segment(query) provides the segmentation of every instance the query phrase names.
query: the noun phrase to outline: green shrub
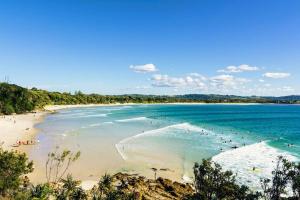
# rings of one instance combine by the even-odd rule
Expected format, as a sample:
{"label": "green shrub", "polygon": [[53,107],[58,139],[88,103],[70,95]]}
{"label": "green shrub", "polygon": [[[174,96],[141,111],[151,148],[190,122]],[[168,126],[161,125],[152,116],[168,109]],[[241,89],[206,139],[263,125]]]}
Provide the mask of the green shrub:
{"label": "green shrub", "polygon": [[21,182],[21,176],[22,176],[29,173],[33,171],[33,163],[28,161],[28,159],[25,153],[20,154],[12,151],[5,151],[0,148],[0,196],[9,196],[13,194],[20,186]]}

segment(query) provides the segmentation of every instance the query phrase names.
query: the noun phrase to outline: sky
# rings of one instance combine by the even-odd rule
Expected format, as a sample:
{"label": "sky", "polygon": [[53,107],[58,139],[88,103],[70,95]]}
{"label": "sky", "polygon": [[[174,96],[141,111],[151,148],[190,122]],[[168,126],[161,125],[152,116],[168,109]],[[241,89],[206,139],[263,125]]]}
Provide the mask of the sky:
{"label": "sky", "polygon": [[28,88],[35,87],[52,91],[71,92],[79,90],[86,93],[115,94],[192,94],[221,94],[275,96],[300,94],[300,0],[166,0],[36,0],[2,0],[0,4],[0,82],[9,79],[9,83],[14,83]]}

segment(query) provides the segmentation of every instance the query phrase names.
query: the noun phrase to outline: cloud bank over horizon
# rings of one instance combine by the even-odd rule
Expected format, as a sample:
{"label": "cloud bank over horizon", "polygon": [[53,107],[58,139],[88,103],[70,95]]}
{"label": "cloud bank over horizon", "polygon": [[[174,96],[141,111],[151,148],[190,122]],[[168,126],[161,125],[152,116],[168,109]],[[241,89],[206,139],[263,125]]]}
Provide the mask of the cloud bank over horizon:
{"label": "cloud bank over horizon", "polygon": [[[249,95],[255,95],[266,96],[272,94],[288,95],[296,91],[293,87],[284,84],[279,79],[287,79],[291,74],[287,72],[267,72],[261,67],[253,66],[245,64],[242,64],[237,66],[231,65],[217,70],[215,75],[211,76],[204,75],[197,72],[193,72],[178,76],[173,76],[166,74],[155,73],[148,80],[150,81],[150,85],[142,87],[145,90],[149,90],[155,88],[169,88],[175,93],[181,92],[182,93],[211,93],[224,94]],[[147,70],[151,72],[156,72],[156,70]],[[232,74],[239,74],[242,76],[237,76]],[[252,76],[254,72],[256,76]],[[145,64],[140,66],[146,66]]]}

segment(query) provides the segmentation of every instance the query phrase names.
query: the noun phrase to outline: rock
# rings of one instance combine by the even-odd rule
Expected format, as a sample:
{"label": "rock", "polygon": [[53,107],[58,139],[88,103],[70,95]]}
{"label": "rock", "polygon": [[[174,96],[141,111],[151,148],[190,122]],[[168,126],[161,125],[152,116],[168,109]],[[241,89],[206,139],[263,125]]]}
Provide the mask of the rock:
{"label": "rock", "polygon": [[172,180],[162,178],[160,177],[155,180],[151,179],[147,179],[144,177],[136,175],[132,175],[123,173],[118,173],[113,176],[115,184],[119,185],[118,188],[124,192],[130,193],[134,193],[136,198],[136,199],[155,200],[153,199],[170,200],[177,200],[182,199],[186,196],[194,193],[194,189],[189,184],[185,184],[171,181]]}

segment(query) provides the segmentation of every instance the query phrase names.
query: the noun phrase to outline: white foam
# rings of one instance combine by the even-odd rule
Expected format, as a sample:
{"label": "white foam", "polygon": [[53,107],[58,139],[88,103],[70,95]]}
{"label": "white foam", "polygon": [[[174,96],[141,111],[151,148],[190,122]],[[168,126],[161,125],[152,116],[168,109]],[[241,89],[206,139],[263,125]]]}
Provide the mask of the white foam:
{"label": "white foam", "polygon": [[[124,146],[122,144],[118,143],[119,144],[115,144],[115,147],[117,151],[122,158],[123,160],[127,160],[128,158],[125,153],[124,150]],[[120,149],[123,148],[123,150]]]}
{"label": "white foam", "polygon": [[112,114],[110,113],[102,113],[98,114],[82,113],[76,113],[78,114],[74,113],[76,114],[61,115],[60,119],[61,118],[66,119],[73,119],[82,118],[97,117],[107,117],[108,114]]}
{"label": "white foam", "polygon": [[[282,156],[291,161],[297,161],[296,157],[293,156],[286,152],[277,149],[270,146],[265,142],[256,143],[236,149],[223,152],[213,157],[211,160],[221,165],[224,170],[230,170],[236,175],[237,183],[246,185],[253,189],[257,190],[261,190],[260,183],[260,179],[272,178],[272,171],[274,170],[279,156]],[[255,170],[252,168],[255,167]]]}
{"label": "white foam", "polygon": [[124,144],[132,140],[140,137],[147,136],[159,135],[165,133],[167,130],[172,129],[176,129],[185,130],[187,134],[188,133],[191,131],[196,132],[204,132],[204,131],[208,132],[208,131],[202,128],[195,126],[192,125],[188,123],[179,123],[181,124],[177,124],[168,126],[161,128],[143,132],[133,136],[126,138],[122,140],[117,144],[115,146],[117,150],[123,159],[126,160],[128,159],[124,152]]}
{"label": "white foam", "polygon": [[110,113],[105,114],[104,113],[100,114],[98,114],[86,115],[82,117],[105,117]]}
{"label": "white foam", "polygon": [[182,181],[185,183],[193,183],[193,179],[186,174],[185,173],[182,177]]}
{"label": "white foam", "polygon": [[140,137],[148,135],[156,135],[164,133],[166,130],[173,129],[177,129],[186,130],[187,132],[191,131],[198,132],[204,131],[205,130],[199,127],[194,126],[188,123],[180,123],[182,124],[177,124],[168,126],[161,128],[148,131],[146,131],[128,138],[123,139],[125,140],[120,141],[120,143],[125,143],[129,141],[130,140]]}
{"label": "white foam", "polygon": [[137,117],[135,118],[130,118],[126,119],[116,120],[118,122],[124,122],[139,121],[143,121],[149,119],[145,117]]}
{"label": "white foam", "polygon": [[113,124],[113,122],[109,122],[111,121],[107,122],[103,122],[103,124]]}
{"label": "white foam", "polygon": [[94,123],[96,124],[91,124],[88,126],[92,127],[101,126],[103,124],[101,123]]}
{"label": "white foam", "polygon": [[107,107],[102,110],[110,111],[114,111],[121,110],[125,109],[132,108],[132,106],[122,106],[118,107]]}
{"label": "white foam", "polygon": [[113,122],[112,122],[108,121],[110,122],[105,122],[92,124],[88,125],[91,127],[95,127],[107,124],[113,124]]}

